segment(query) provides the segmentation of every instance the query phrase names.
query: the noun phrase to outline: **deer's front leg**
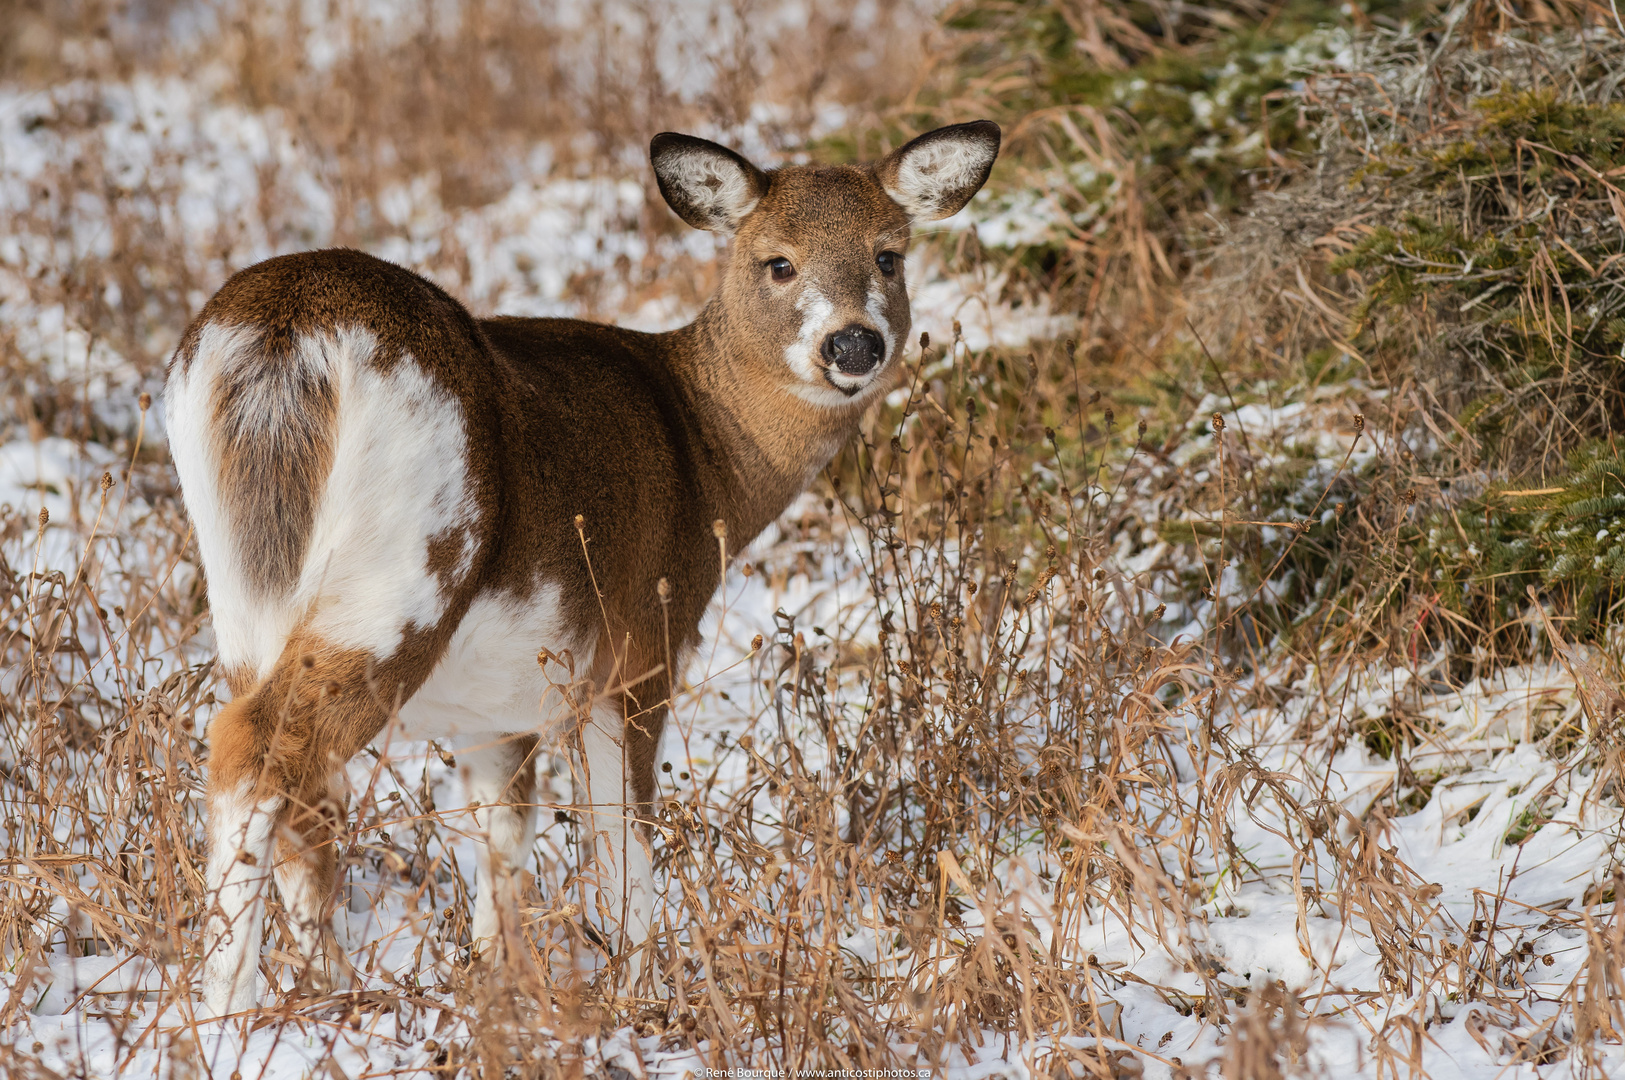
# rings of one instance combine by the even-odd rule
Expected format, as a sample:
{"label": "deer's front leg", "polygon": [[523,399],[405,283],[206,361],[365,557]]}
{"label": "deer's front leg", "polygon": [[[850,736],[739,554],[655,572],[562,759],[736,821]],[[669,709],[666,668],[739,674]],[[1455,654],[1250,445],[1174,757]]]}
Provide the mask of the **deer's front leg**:
{"label": "deer's front leg", "polygon": [[648,940],[654,912],[654,888],[651,847],[647,829],[636,820],[632,758],[627,753],[628,740],[623,737],[624,715],[619,700],[602,699],[595,704],[581,734],[586,774],[578,785],[576,808],[591,847],[582,875],[587,918],[617,955],[627,954],[631,962],[625,973],[627,989],[636,984],[648,962]]}
{"label": "deer's front leg", "polygon": [[493,952],[496,944],[518,929],[518,904],[523,876],[528,870],[535,833],[535,749],[539,740],[533,735],[514,736],[492,735],[478,740],[461,740],[456,754],[464,769],[465,786],[471,803],[478,805],[473,814],[475,832],[481,844],[478,866],[472,935],[475,954]]}

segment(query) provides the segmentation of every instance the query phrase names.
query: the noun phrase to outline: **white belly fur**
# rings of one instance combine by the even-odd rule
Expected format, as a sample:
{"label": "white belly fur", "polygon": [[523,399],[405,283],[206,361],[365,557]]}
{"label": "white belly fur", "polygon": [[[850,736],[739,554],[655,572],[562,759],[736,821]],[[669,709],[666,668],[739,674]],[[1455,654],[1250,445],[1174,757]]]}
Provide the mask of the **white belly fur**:
{"label": "white belly fur", "polygon": [[544,647],[557,654],[572,649],[577,673],[584,673],[592,658],[565,628],[557,585],[543,584],[524,600],[502,595],[483,595],[473,602],[428,680],[400,710],[401,734],[408,739],[432,739],[526,732],[555,726],[571,715],[560,688],[570,677],[558,664],[538,665],[537,652]]}

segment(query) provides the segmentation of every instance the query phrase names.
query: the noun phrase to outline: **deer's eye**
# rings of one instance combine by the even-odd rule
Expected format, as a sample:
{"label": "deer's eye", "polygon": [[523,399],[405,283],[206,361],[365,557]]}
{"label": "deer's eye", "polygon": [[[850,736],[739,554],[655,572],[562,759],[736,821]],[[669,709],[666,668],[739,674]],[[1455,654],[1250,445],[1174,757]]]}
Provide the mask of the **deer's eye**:
{"label": "deer's eye", "polygon": [[889,277],[894,275],[903,256],[891,251],[883,251],[876,258],[877,265],[883,275]]}
{"label": "deer's eye", "polygon": [[770,271],[772,278],[779,281],[788,280],[796,276],[796,271],[788,259],[780,257],[769,260],[766,264]]}

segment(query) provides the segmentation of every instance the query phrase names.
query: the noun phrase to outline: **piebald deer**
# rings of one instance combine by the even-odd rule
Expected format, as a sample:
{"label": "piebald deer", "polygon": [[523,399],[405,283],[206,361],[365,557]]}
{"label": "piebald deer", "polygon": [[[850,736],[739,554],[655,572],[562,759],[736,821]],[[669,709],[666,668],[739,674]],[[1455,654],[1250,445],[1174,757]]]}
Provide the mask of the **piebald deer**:
{"label": "piebald deer", "polygon": [[217,1017],[255,1007],[266,882],[273,874],[302,952],[324,965],[335,889],[335,773],[397,717],[400,738],[453,740],[483,843],[472,932],[477,944],[497,938],[509,868],[523,868],[533,839],[533,748],[573,716],[538,663],[539,649],[570,656],[589,693],[580,736],[586,788],[576,796],[600,866],[595,909],[628,951],[646,939],[655,901],[646,818],[667,701],[722,572],[717,536],[737,551],[775,519],[855,431],[863,411],[892,385],[911,325],[903,264],[911,224],[957,213],[986,181],[1000,145],[999,127],[986,120],[934,130],[870,165],[758,168],[728,148],[683,134],[656,135],[649,153],[662,196],[688,225],[733,236],[719,291],[690,326],[657,335],[567,319],[476,318],[420,276],[357,251],[331,250],[273,258],[234,275],[191,324],[168,369],[169,441],[205,567],[220,658],[232,696],[208,727],[209,912],[205,931],[204,1000]]}

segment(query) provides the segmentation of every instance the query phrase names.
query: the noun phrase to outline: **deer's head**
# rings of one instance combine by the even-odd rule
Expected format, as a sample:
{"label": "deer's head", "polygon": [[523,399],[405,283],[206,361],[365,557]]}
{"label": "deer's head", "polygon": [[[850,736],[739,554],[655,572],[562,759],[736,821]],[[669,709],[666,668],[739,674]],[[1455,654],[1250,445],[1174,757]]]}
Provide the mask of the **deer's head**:
{"label": "deer's head", "polygon": [[732,362],[747,363],[807,402],[834,409],[862,408],[888,385],[911,330],[905,261],[913,224],[946,218],[960,210],[985,183],[1000,147],[1000,130],[992,121],[980,121],[936,129],[920,136],[878,161],[861,165],[789,166],[764,172],[727,147],[686,135],[664,133],[652,140],[651,159],[663,197],[689,225],[733,237],[721,286],[714,306]]}

